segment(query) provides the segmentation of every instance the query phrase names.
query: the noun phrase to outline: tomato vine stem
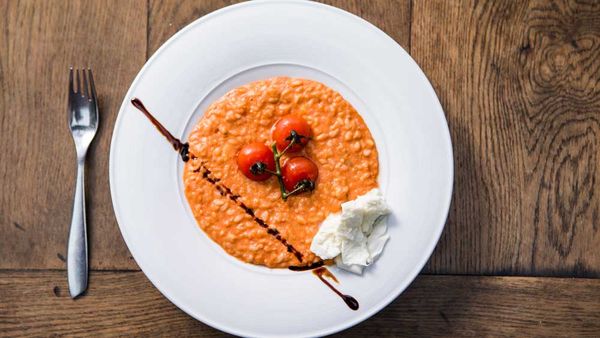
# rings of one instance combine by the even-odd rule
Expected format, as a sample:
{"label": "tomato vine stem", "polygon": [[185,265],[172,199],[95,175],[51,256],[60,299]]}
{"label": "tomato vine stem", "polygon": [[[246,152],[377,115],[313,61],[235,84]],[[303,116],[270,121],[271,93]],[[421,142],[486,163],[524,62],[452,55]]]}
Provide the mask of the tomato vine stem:
{"label": "tomato vine stem", "polygon": [[266,171],[271,173],[277,177],[280,188],[281,196],[285,202],[289,196],[299,193],[307,189],[311,190],[314,188],[314,184],[308,180],[304,180],[299,183],[292,191],[288,192],[285,187],[280,163],[281,158],[294,144],[299,142],[303,136],[296,133],[296,131],[292,130],[289,137],[285,138],[290,140],[289,144],[280,152],[277,150],[276,143],[272,143],[272,149],[274,156],[276,172]]}

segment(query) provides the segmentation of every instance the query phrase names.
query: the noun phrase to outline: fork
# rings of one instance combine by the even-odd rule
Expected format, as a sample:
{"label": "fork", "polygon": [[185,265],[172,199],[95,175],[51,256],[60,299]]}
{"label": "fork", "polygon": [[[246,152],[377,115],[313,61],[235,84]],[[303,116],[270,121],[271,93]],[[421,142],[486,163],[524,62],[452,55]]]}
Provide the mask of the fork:
{"label": "fork", "polygon": [[91,68],[81,70],[81,79],[79,69],[74,70],[70,66],[69,77],[68,118],[69,126],[75,144],[77,156],[77,174],[72,217],[70,228],[67,253],[67,265],[69,290],[71,298],[75,298],[83,293],[87,289],[88,279],[88,264],[87,233],[85,203],[85,197],[84,174],[86,153],[98,129],[98,109],[95,88]]}

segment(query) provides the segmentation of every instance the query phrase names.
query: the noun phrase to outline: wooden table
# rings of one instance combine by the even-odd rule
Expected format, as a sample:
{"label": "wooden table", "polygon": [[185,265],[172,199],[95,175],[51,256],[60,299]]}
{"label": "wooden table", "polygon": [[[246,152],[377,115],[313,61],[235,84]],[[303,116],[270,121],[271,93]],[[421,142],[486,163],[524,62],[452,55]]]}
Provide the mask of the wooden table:
{"label": "wooden table", "polygon": [[[411,54],[432,82],[446,113],[454,145],[455,179],[453,202],[445,231],[429,263],[409,289],[379,314],[342,334],[350,336],[477,335],[600,336],[600,86],[600,1],[446,1],[398,0],[354,1],[330,0],[331,4],[362,16],[388,33]],[[129,85],[148,57],[171,35],[198,17],[233,2],[222,0],[156,1],[152,0],[26,1],[0,0],[0,216],[0,336],[63,334],[73,335],[128,334],[183,336],[218,336],[219,332],[187,316],[163,297],[142,274],[125,246],[113,214],[108,183],[108,162],[110,139],[117,111]],[[67,68],[71,65],[93,66],[101,107],[101,127],[91,150],[87,178],[91,276],[88,294],[75,302],[69,298],[65,270],[65,252],[75,175],[75,153],[66,122]]]}

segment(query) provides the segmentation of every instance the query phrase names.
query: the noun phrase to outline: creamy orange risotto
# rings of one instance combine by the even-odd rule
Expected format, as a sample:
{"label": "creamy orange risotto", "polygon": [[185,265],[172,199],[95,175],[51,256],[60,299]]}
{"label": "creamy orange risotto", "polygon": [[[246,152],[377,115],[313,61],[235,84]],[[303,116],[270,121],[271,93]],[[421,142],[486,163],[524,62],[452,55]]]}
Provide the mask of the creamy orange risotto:
{"label": "creamy orange risotto", "polygon": [[[303,79],[277,77],[251,83],[232,90],[209,107],[189,137],[190,161],[186,162],[184,172],[185,193],[197,222],[207,235],[231,255],[245,262],[275,268],[286,268],[290,266],[305,266],[321,260],[308,249],[320,223],[331,213],[339,211],[341,203],[352,200],[377,186],[378,156],[373,139],[365,123],[353,107],[338,93],[319,82]],[[320,172],[314,190],[282,199],[277,179],[273,178],[260,182],[248,179],[236,166],[236,155],[245,144],[258,141],[271,146],[271,128],[278,119],[290,114],[304,118],[312,129],[313,135],[301,154],[313,160]],[[300,258],[288,249],[281,239],[301,253]],[[265,224],[258,224],[256,218]],[[281,161],[286,162],[286,154]]]}

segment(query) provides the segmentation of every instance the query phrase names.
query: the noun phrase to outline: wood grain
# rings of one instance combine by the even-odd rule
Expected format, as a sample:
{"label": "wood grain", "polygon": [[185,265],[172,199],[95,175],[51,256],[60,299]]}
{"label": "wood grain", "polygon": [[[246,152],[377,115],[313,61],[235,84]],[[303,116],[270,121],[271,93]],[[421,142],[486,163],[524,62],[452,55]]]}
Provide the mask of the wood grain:
{"label": "wood grain", "polygon": [[[600,277],[600,79],[600,2],[583,0],[563,1],[493,1],[328,0],[324,2],[355,13],[381,28],[411,53],[433,83],[447,115],[455,151],[455,193],[447,228],[425,271],[440,274],[493,274]],[[75,151],[65,122],[67,66],[93,66],[100,98],[101,126],[92,147],[87,172],[91,265],[92,269],[138,269],[123,242],[113,214],[108,185],[108,148],[117,110],[132,79],[150,54],[185,24],[237,0],[92,0],[18,1],[0,0],[0,299],[0,336],[103,335],[221,336],[225,335],[187,316],[168,301],[137,271],[91,271],[89,294],[75,301],[69,299],[65,272],[45,269],[63,269],[75,174]],[[418,278],[403,295],[371,319],[339,335],[343,336],[598,336],[600,332],[600,279],[580,279],[425,275]]]}
{"label": "wood grain", "polygon": [[149,0],[148,19],[149,26],[148,37],[148,51],[149,55],[153,54],[165,41],[182,28],[199,18],[211,12],[219,9],[228,5],[239,3],[239,0],[165,0]]}
{"label": "wood grain", "polygon": [[108,159],[111,134],[118,108],[130,83],[144,62],[146,50],[146,1],[69,1],[0,1],[1,28],[0,35],[0,175],[1,182],[0,207],[0,268],[63,268],[74,191],[76,162],[74,145],[67,125],[66,110],[68,66],[92,66],[99,96],[100,114],[100,128],[89,152],[86,175],[91,268],[136,268],[120,235],[113,212],[108,183]]}
{"label": "wood grain", "polygon": [[464,1],[458,2],[414,1],[411,44],[413,56],[431,80],[446,111],[455,151],[455,192],[447,228],[426,270],[433,273],[549,275],[600,277],[600,218],[600,1]]}
{"label": "wood grain", "polygon": [[[381,336],[502,336],[597,336],[600,329],[600,280],[514,277],[420,276],[409,289],[389,306],[369,320],[341,334],[350,337]],[[86,296],[75,301],[69,298],[64,272],[13,272],[3,271],[0,275],[0,335],[12,337],[55,334],[73,336],[120,335],[133,334],[147,336],[163,335],[172,336],[221,336],[221,333],[191,318],[179,310],[161,295],[140,272],[94,272],[91,276],[90,290]]]}
{"label": "wood grain", "polygon": [[[149,27],[148,46],[149,53],[153,53],[170,37],[179,30],[196,19],[222,7],[239,2],[234,0],[154,0],[150,0],[149,15]],[[405,48],[409,49],[410,27],[410,0],[372,0],[367,3],[359,0],[326,0],[322,2],[338,7],[355,14],[371,22],[386,32]]]}
{"label": "wood grain", "polygon": [[410,44],[411,0],[373,0],[366,2],[362,0],[325,0],[320,2],[340,8],[363,18],[385,32],[406,50],[410,52]]}

